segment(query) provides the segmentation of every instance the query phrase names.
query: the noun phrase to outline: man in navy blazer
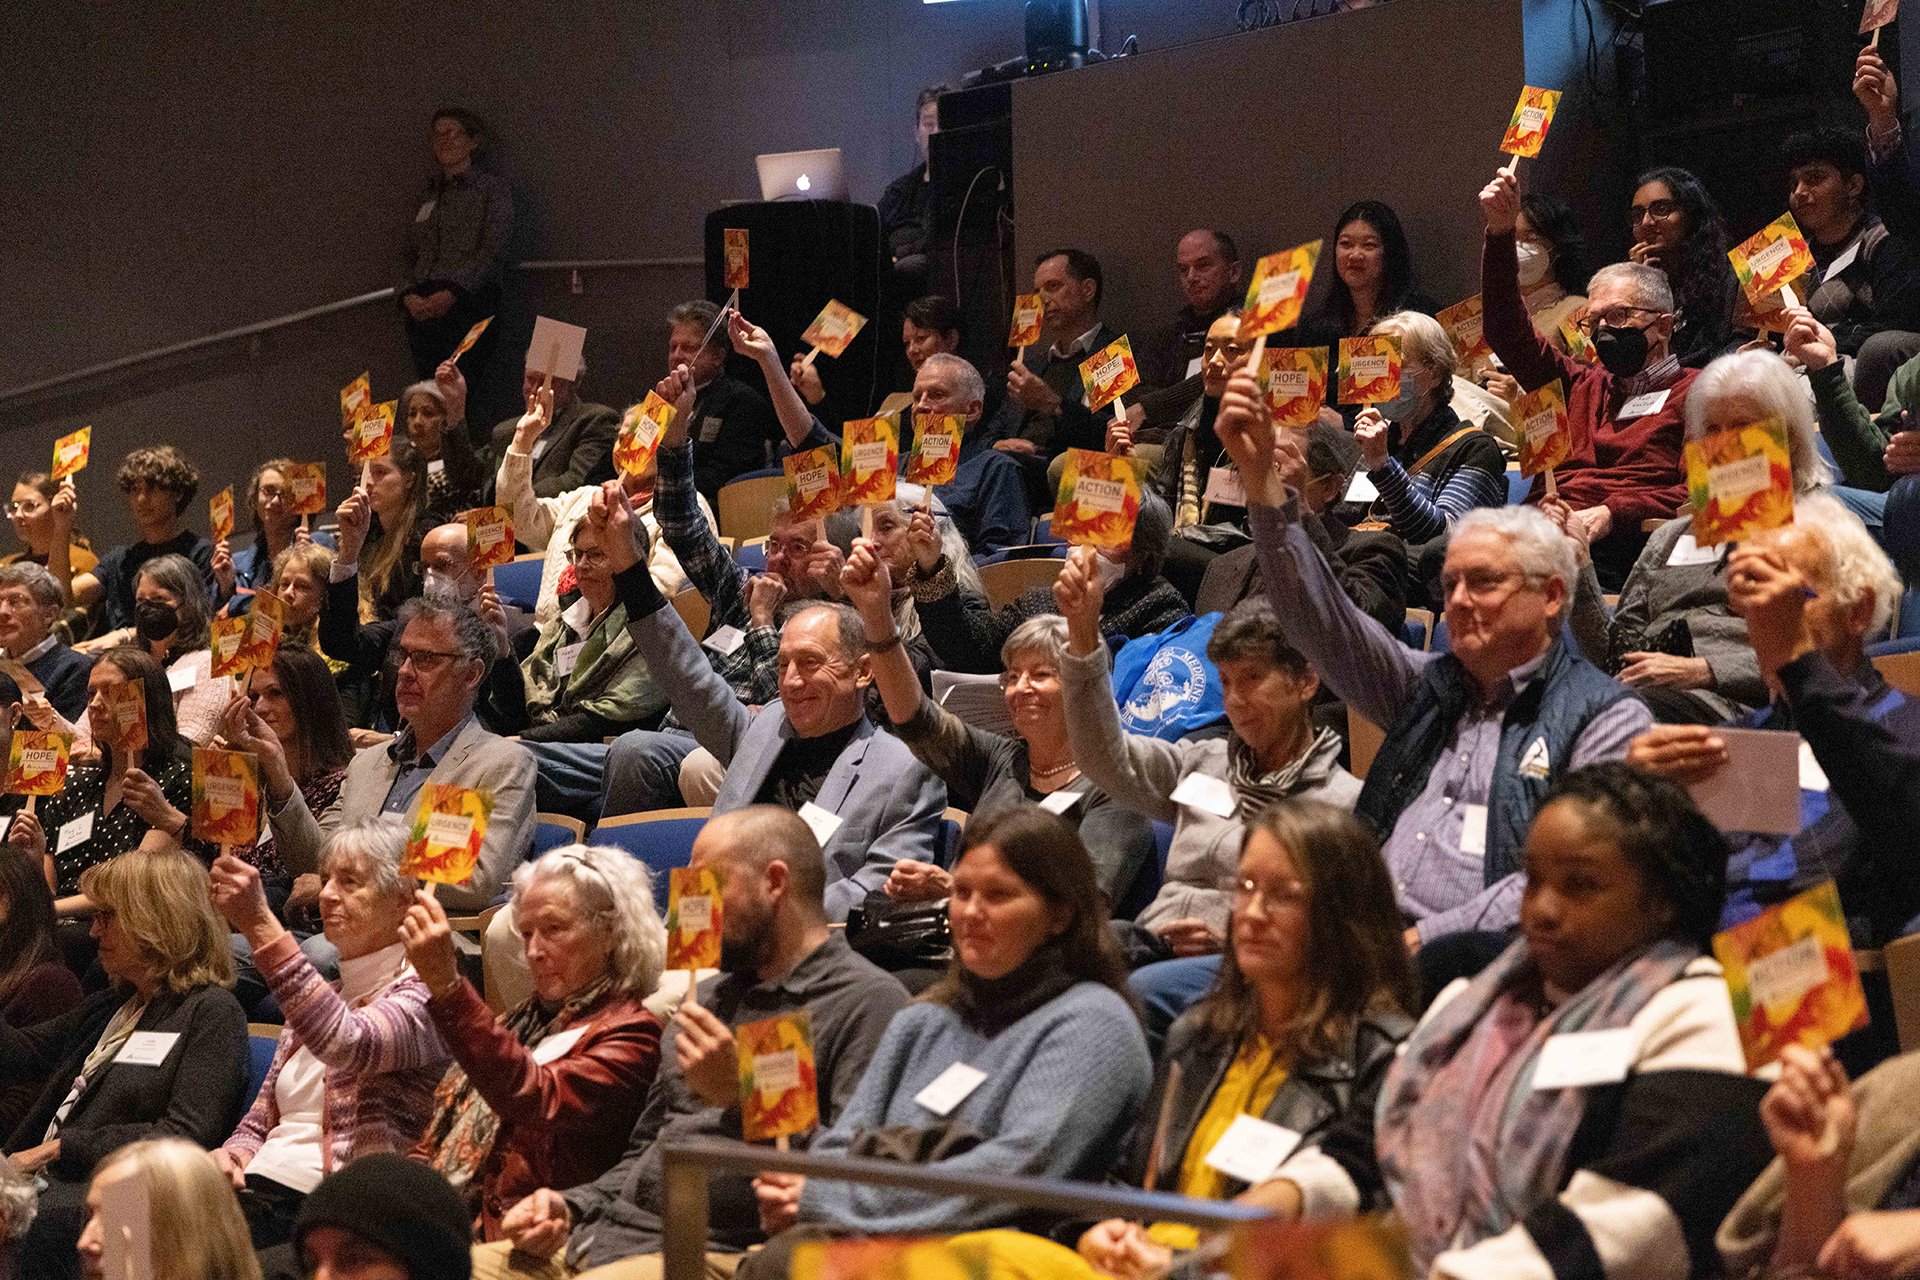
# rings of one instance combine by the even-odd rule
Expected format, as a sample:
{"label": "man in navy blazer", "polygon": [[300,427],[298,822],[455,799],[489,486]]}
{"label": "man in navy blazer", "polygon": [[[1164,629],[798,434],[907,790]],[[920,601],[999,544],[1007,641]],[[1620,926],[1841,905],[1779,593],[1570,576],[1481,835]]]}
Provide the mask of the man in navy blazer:
{"label": "man in navy blazer", "polygon": [[712,810],[716,815],[764,802],[795,810],[814,829],[827,863],[825,902],[828,919],[839,922],[872,891],[883,889],[895,861],[937,861],[946,788],[892,735],[878,731],[865,714],[864,693],[871,680],[863,626],[851,607],[827,602],[805,602],[784,622],[779,647],[779,700],[755,711],[743,704],[703,655],[699,644],[654,586],[632,534],[639,526],[623,493],[613,484],[595,499],[587,519],[606,524],[618,595],[627,610],[630,633],[678,718],[727,769]]}

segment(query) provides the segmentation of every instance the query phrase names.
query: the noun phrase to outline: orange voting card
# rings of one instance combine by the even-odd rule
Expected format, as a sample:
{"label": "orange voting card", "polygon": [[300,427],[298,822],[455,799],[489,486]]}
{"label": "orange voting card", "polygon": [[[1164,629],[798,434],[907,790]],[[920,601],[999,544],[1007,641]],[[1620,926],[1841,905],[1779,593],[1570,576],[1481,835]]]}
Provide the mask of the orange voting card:
{"label": "orange voting card", "polygon": [[1520,469],[1524,477],[1531,477],[1558,465],[1570,457],[1573,446],[1573,435],[1562,383],[1557,379],[1523,396],[1515,408],[1521,427]]}
{"label": "orange voting card", "polygon": [[1400,394],[1402,358],[1400,339],[1384,334],[1339,339],[1338,360],[1338,399],[1341,404],[1374,404],[1392,400]]}
{"label": "orange voting card", "polygon": [[782,461],[788,492],[790,519],[796,522],[825,517],[843,506],[839,451],[833,446],[827,445],[790,455]]}
{"label": "orange voting card", "polygon": [[750,267],[750,239],[748,230],[744,228],[727,228],[723,230],[724,256],[724,286],[730,289],[741,289],[749,287]]}
{"label": "orange voting card", "polygon": [[106,724],[98,726],[115,748],[128,753],[144,749],[148,740],[147,713],[144,681],[124,680],[104,687],[103,696],[108,715]]}
{"label": "orange voting card", "polygon": [[[1003,1272],[996,1267],[991,1234],[921,1239],[899,1237],[811,1240],[795,1246],[789,1273],[792,1280],[987,1280]],[[1074,1272],[1087,1275],[1100,1274],[1078,1263]]]}
{"label": "orange voting card", "polygon": [[400,869],[402,875],[437,883],[460,884],[469,880],[477,866],[493,804],[491,791],[429,783],[422,788]]}
{"label": "orange voting card", "polygon": [[1041,294],[1022,294],[1015,297],[1008,346],[1022,350],[1041,341],[1044,325],[1044,304]]}
{"label": "orange voting card", "polygon": [[894,495],[898,461],[898,425],[892,417],[875,417],[849,421],[843,424],[841,466],[843,481],[843,506],[854,507],[891,501]]}
{"label": "orange voting card", "polygon": [[514,555],[514,532],[509,508],[499,505],[472,509],[462,513],[461,520],[467,526],[470,561],[474,572],[481,573],[493,567],[510,562]]}
{"label": "orange voting card", "polygon": [[1524,86],[1523,90],[1500,146],[1501,150],[1519,157],[1532,158],[1538,156],[1562,95],[1560,91]]}
{"label": "orange voting card", "polygon": [[1753,919],[1715,935],[1712,948],[1724,971],[1750,1071],[1775,1060],[1789,1043],[1818,1048],[1868,1024],[1868,1012],[1836,886],[1830,880],[1774,906]]}
{"label": "orange voting card", "polygon": [[1128,337],[1122,336],[1106,348],[1089,356],[1079,367],[1086,393],[1088,409],[1097,412],[1111,404],[1138,385],[1140,380],[1136,363]]}
{"label": "orange voting card", "polygon": [[1261,258],[1250,282],[1238,330],[1239,340],[1248,341],[1260,335],[1275,333],[1297,325],[1324,242],[1316,241]]}
{"label": "orange voting card", "polygon": [[253,625],[249,615],[242,614],[237,616],[213,618],[210,625],[211,675],[216,678],[243,674],[249,670],[246,645]]}
{"label": "orange voting card", "polygon": [[1270,348],[1266,351],[1263,372],[1267,407],[1276,426],[1305,427],[1316,421],[1326,398],[1328,376],[1326,348],[1321,347],[1304,348]]}
{"label": "orange voting card", "polygon": [[1690,500],[1694,513],[1692,533],[1697,545],[1704,547],[1738,540],[1790,523],[1793,517],[1793,488],[1787,429],[1777,418],[1769,418],[1747,426],[1714,432],[1685,444],[1683,452]]}
{"label": "orange voting card", "polygon": [[947,484],[953,480],[964,430],[964,422],[960,415],[917,412],[913,415],[914,430],[913,451],[908,464],[907,481],[912,484],[935,486]]}
{"label": "orange voting card", "polygon": [[389,401],[367,407],[346,432],[348,459],[353,466],[362,466],[375,458],[386,456],[391,452],[391,441],[395,420],[396,401]]}
{"label": "orange voting card", "polygon": [[12,732],[5,791],[12,794],[39,795],[56,795],[64,788],[73,738],[71,734],[56,730],[40,731],[21,728]]}
{"label": "orange voting card", "polygon": [[1876,31],[1894,20],[1901,0],[1868,0],[1857,33],[1863,35]]}
{"label": "orange voting card", "polygon": [[489,316],[474,323],[449,358],[456,361],[467,352],[473,348],[490,324],[493,317]]}
{"label": "orange voting card", "polygon": [[1776,291],[1758,300],[1750,298],[1743,290],[1737,301],[1734,319],[1735,328],[1768,333],[1785,333],[1790,323],[1786,314],[1787,304],[1782,292]]}
{"label": "orange voting card", "polygon": [[802,334],[801,342],[827,355],[837,357],[843,354],[854,338],[865,325],[866,318],[836,300],[830,300],[816,319]]}
{"label": "orange voting card", "polygon": [[1403,1224],[1383,1214],[1344,1220],[1306,1223],[1267,1218],[1234,1227],[1227,1252],[1228,1274],[1235,1280],[1411,1280],[1415,1273]]}
{"label": "orange voting card", "polygon": [[635,477],[644,476],[652,469],[663,434],[673,422],[677,409],[654,391],[649,391],[644,400],[626,411],[615,443],[613,457],[616,466],[622,474]]}
{"label": "orange voting card", "polygon": [[819,1122],[818,1098],[810,1020],[805,1010],[742,1025],[734,1029],[738,1052],[743,1136],[750,1142],[804,1134]]}
{"label": "orange voting card", "polygon": [[260,590],[255,593],[251,609],[246,616],[251,620],[244,646],[244,660],[249,669],[258,670],[270,667],[283,637],[287,614],[287,605],[283,599],[266,590]]}
{"label": "orange voting card", "polygon": [[1483,306],[1481,296],[1477,294],[1437,313],[1437,318],[1447,333],[1460,360],[1467,365],[1493,355],[1483,331]]}
{"label": "orange voting card", "polygon": [[1070,544],[1112,548],[1129,547],[1140,502],[1140,485],[1132,458],[1082,449],[1070,449],[1063,469],[1051,525],[1053,536]]}
{"label": "orange voting card", "polygon": [[349,428],[361,415],[364,409],[371,404],[370,374],[364,372],[343,387],[340,392],[341,417],[343,428]]}
{"label": "orange voting card", "polygon": [[226,487],[212,497],[209,502],[210,528],[213,540],[217,542],[229,539],[234,531],[234,500],[232,488]]}
{"label": "orange voting card", "polygon": [[207,748],[193,749],[192,788],[192,832],[198,838],[214,845],[247,845],[256,842],[260,828],[260,790],[257,758],[251,754]]}
{"label": "orange voting card", "polygon": [[723,917],[720,874],[716,869],[683,867],[670,869],[670,895],[666,924],[668,969],[714,969],[720,964]]}
{"label": "orange voting card", "polygon": [[83,470],[89,463],[91,428],[90,424],[71,434],[58,438],[54,445],[51,475],[56,482]]}
{"label": "orange voting card", "polygon": [[1792,216],[1789,212],[1783,215],[1741,244],[1728,252],[1735,272],[1749,300],[1760,302],[1789,285],[1814,266],[1810,248]]}
{"label": "orange voting card", "polygon": [[283,471],[292,513],[305,516],[323,514],[326,510],[326,477],[323,463],[296,463],[287,466]]}

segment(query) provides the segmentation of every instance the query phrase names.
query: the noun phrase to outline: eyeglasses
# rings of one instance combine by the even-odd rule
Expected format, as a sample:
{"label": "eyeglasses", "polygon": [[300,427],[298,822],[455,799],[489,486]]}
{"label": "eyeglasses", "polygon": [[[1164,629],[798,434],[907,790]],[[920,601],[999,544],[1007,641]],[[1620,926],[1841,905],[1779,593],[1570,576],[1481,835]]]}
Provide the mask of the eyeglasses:
{"label": "eyeglasses", "polygon": [[1304,884],[1298,880],[1290,880],[1262,883],[1245,877],[1236,882],[1233,893],[1234,907],[1245,909],[1258,899],[1266,906],[1273,907],[1301,905],[1306,902],[1307,894]]}
{"label": "eyeglasses", "polygon": [[611,562],[606,552],[596,549],[582,550],[570,547],[565,553],[566,562],[571,565],[589,567],[603,567]]}
{"label": "eyeglasses", "polygon": [[1468,596],[1477,600],[1485,600],[1496,596],[1508,583],[1517,581],[1523,585],[1530,585],[1537,579],[1523,572],[1500,572],[1489,570],[1477,570],[1462,574],[1443,574],[1440,580],[1443,601],[1452,597],[1457,589],[1464,587]]}
{"label": "eyeglasses", "polygon": [[1682,207],[1677,201],[1670,199],[1653,200],[1645,205],[1638,204],[1632,205],[1630,211],[1630,225],[1636,225],[1644,221],[1657,220],[1662,221],[1679,216],[1683,211]]}
{"label": "eyeglasses", "polygon": [[1598,315],[1589,314],[1576,322],[1576,326],[1585,336],[1592,337],[1599,327],[1618,328],[1628,327],[1627,323],[1635,313],[1657,317],[1665,313],[1657,309],[1633,306],[1623,304]]}
{"label": "eyeglasses", "polygon": [[25,515],[29,516],[38,514],[49,509],[47,503],[31,504],[14,501],[10,501],[5,504],[5,515],[10,518]]}
{"label": "eyeglasses", "polygon": [[430,676],[445,668],[448,663],[465,657],[462,653],[419,649],[401,646],[398,651],[400,655],[399,666],[411,665],[417,674]]}

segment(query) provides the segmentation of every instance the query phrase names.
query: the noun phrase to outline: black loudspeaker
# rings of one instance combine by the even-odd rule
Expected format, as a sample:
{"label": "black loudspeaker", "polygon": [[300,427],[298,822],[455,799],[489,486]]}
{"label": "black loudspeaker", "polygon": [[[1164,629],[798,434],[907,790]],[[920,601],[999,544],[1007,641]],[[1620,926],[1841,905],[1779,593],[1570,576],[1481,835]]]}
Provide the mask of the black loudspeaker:
{"label": "black loudspeaker", "polygon": [[[828,397],[826,409],[844,418],[862,417],[877,399],[879,357],[891,323],[893,345],[898,346],[898,318],[889,321],[882,315],[882,266],[878,212],[873,206],[834,201],[789,201],[733,205],[710,213],[705,222],[704,252],[707,296],[723,304],[732,291],[725,286],[724,231],[743,228],[749,235],[749,286],[741,291],[741,313],[768,331],[782,354],[803,350],[800,337],[829,300],[838,300],[869,320],[841,357],[820,356],[815,362]],[[748,368],[743,376],[750,386],[761,387],[758,371]]]}
{"label": "black loudspeaker", "polygon": [[1025,0],[1025,25],[1028,75],[1035,75],[1085,65],[1088,46],[1087,0]]}

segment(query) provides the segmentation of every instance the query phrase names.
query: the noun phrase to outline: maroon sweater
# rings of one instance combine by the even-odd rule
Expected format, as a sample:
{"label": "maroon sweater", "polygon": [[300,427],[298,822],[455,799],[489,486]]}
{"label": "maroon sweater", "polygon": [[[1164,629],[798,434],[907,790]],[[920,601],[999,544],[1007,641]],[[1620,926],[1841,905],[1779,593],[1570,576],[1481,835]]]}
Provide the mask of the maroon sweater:
{"label": "maroon sweater", "polygon": [[[1519,290],[1514,237],[1510,234],[1485,236],[1482,269],[1483,331],[1489,344],[1512,375],[1530,392],[1558,378],[1564,382],[1574,439],[1572,455],[1554,470],[1560,497],[1576,510],[1604,504],[1613,515],[1613,534],[1643,541],[1639,526],[1646,518],[1670,519],[1689,502],[1682,459],[1684,402],[1696,370],[1682,370],[1659,411],[1622,422],[1615,417],[1628,398],[1620,381],[1602,367],[1573,360],[1549,344],[1533,328]],[[1535,478],[1528,501],[1537,503],[1544,495],[1544,475]]]}

